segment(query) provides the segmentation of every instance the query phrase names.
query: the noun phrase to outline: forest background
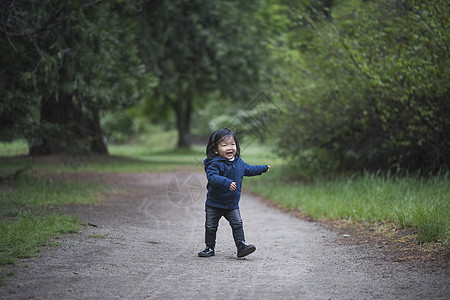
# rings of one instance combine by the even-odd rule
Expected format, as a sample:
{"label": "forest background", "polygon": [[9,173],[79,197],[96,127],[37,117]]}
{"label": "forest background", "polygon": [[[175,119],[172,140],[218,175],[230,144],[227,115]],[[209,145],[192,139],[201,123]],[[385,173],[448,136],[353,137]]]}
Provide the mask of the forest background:
{"label": "forest background", "polygon": [[[434,173],[449,166],[449,85],[448,4],[444,1],[318,1],[285,1],[279,0],[227,1],[64,1],[1,1],[1,71],[0,140],[6,143],[18,138],[25,139],[32,155],[63,153],[107,153],[107,143],[129,142],[154,126],[178,130],[178,147],[188,147],[221,126],[232,126],[239,134],[273,138],[277,151],[302,169],[309,171],[404,170]],[[272,124],[261,123],[271,119]]]}

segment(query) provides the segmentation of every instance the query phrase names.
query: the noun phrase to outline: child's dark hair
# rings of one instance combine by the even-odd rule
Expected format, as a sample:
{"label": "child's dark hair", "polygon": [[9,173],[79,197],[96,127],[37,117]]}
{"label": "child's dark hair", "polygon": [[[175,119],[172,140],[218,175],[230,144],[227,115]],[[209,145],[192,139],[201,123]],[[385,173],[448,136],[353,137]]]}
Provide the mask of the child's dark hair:
{"label": "child's dark hair", "polygon": [[221,140],[226,137],[233,137],[234,140],[236,145],[236,156],[240,157],[240,148],[239,143],[237,138],[234,134],[233,131],[227,128],[223,128],[213,132],[210,137],[206,148],[206,155],[208,160],[216,156],[217,156],[216,152],[218,149],[218,145]]}

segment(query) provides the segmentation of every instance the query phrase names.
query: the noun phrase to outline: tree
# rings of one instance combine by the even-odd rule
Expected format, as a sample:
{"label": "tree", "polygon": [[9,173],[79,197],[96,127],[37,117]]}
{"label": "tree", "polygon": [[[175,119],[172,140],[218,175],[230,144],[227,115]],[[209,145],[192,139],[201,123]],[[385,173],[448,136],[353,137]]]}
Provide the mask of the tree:
{"label": "tree", "polygon": [[[32,2],[10,1],[6,13],[2,5],[2,14],[6,14],[5,19],[12,20],[7,24],[3,24],[2,47],[10,46],[7,57],[2,61],[11,71],[3,74],[8,83],[14,81],[18,83],[10,86],[2,86],[7,95],[3,109],[17,112],[15,102],[22,98],[34,104],[31,111],[27,111],[28,119],[16,118],[17,114],[6,116],[5,120],[26,137],[30,145],[30,154],[48,154],[62,152],[88,152],[107,153],[99,121],[100,112],[129,106],[138,100],[141,91],[146,89],[151,83],[141,67],[135,42],[136,21],[126,15],[135,9],[133,4],[123,4],[119,1],[99,2],[101,1],[87,2],[79,0],[67,3],[51,1]],[[26,110],[26,106],[19,106]]]}
{"label": "tree", "polygon": [[219,91],[223,97],[229,97],[238,101],[248,101],[257,93],[264,76],[263,70],[269,56],[266,45],[267,29],[264,25],[265,20],[261,18],[260,11],[263,1],[189,1],[185,0],[169,1],[158,1],[146,1],[142,12],[140,40],[140,53],[148,71],[156,74],[158,81],[150,100],[158,106],[173,110],[179,135],[178,147],[189,147],[191,131],[191,115],[196,106],[208,100],[214,92]]}
{"label": "tree", "polygon": [[11,141],[32,126],[38,115],[35,111],[39,110],[40,97],[34,93],[29,85],[24,85],[24,71],[28,69],[33,70],[36,65],[38,53],[35,46],[29,43],[27,37],[27,33],[31,34],[43,31],[49,26],[48,22],[36,25],[32,30],[26,20],[26,13],[21,13],[23,8],[19,4],[12,1],[2,1],[0,4],[0,50],[2,54],[0,57],[0,95],[1,99],[0,104],[0,141],[5,142]]}
{"label": "tree", "polygon": [[[449,6],[445,1],[419,2],[405,0],[399,1],[365,1],[347,0],[331,7],[331,20],[327,17],[314,19],[305,11],[300,14],[305,24],[295,29],[306,33],[302,35],[290,35],[292,45],[297,36],[310,36],[310,44],[301,47],[290,57],[295,57],[298,67],[296,84],[295,101],[285,101],[287,110],[280,136],[280,152],[294,159],[298,165],[304,168],[323,171],[338,170],[403,170],[430,173],[450,167],[450,141],[447,133],[450,129],[450,122],[446,116],[450,114],[449,97],[449,71],[448,20]],[[292,81],[286,87],[292,90]],[[282,91],[280,95],[286,95],[287,91]]]}

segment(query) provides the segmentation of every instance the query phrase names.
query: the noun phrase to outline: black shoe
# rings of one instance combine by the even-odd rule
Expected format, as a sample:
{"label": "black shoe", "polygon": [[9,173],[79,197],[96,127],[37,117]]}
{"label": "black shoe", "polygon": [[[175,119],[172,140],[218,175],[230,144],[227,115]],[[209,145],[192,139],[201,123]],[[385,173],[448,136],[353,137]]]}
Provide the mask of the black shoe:
{"label": "black shoe", "polygon": [[242,257],[246,256],[252,253],[256,250],[256,248],[255,246],[251,244],[247,245],[243,242],[241,242],[241,244],[237,246],[238,250],[237,251],[237,257],[241,258]]}
{"label": "black shoe", "polygon": [[198,253],[198,256],[201,257],[210,257],[215,255],[214,248],[212,247],[207,246],[203,251]]}

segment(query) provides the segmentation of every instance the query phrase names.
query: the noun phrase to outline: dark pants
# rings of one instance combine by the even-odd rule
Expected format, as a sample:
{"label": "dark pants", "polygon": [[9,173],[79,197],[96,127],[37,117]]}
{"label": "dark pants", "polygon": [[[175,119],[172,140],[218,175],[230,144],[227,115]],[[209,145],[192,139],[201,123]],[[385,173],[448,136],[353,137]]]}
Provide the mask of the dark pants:
{"label": "dark pants", "polygon": [[224,209],[213,207],[206,205],[205,212],[206,212],[205,231],[205,242],[207,246],[214,247],[216,242],[216,233],[218,228],[219,222],[222,216],[228,221],[232,229],[233,236],[236,245],[240,244],[241,242],[245,242],[243,227],[243,223],[241,217],[239,209]]}

